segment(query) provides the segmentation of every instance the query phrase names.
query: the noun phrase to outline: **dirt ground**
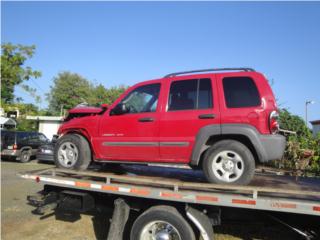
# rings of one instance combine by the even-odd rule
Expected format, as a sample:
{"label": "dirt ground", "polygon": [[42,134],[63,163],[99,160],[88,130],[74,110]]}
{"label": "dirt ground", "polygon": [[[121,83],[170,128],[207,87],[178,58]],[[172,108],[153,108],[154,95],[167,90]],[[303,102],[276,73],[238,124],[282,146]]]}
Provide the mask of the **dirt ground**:
{"label": "dirt ground", "polygon": [[6,240],[16,239],[33,240],[37,239],[40,240],[54,239],[65,240],[80,240],[95,239],[95,235],[92,226],[91,217],[84,215],[77,222],[67,222],[55,219],[55,215],[44,219],[40,219],[39,215],[35,215],[30,212],[35,208],[28,205],[26,200],[26,196],[37,192],[42,189],[42,185],[27,180],[21,179],[16,175],[18,172],[31,170],[48,168],[52,165],[38,163],[35,161],[25,164],[6,161],[8,162],[1,161],[1,227],[2,231],[1,235],[1,239]]}
{"label": "dirt ground", "polygon": [[[93,229],[92,220],[92,216],[82,215],[80,219],[76,221],[68,221],[62,220],[55,215],[42,219],[39,216],[32,213],[33,207],[27,204],[26,195],[34,194],[42,189],[42,185],[29,180],[25,180],[18,177],[16,173],[25,171],[48,168],[54,166],[51,164],[39,163],[35,160],[28,163],[23,164],[12,161],[1,161],[1,239],[6,240],[20,239],[29,240],[41,239],[78,240],[97,239],[96,235]],[[280,226],[272,224],[265,224],[259,221],[248,221],[238,222],[229,222],[222,227],[214,227],[216,240],[256,239],[284,239],[296,239],[297,235],[293,235],[292,232]],[[250,214],[254,217],[254,212]]]}

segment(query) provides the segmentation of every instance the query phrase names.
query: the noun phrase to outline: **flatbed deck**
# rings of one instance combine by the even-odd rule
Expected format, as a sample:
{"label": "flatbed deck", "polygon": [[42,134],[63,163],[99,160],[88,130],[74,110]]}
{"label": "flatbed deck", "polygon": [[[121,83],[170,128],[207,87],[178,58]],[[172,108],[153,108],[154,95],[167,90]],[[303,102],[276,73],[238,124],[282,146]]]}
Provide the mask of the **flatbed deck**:
{"label": "flatbed deck", "polygon": [[[320,216],[320,179],[314,178],[297,178],[286,176],[280,176],[264,174],[257,174],[253,182],[248,186],[230,186],[205,183],[201,172],[185,169],[155,167],[136,165],[124,165],[120,174],[109,172],[104,169],[92,169],[89,171],[75,171],[53,168],[37,171],[32,171],[20,173],[21,178],[32,179],[47,185],[111,194],[179,202],[219,206],[243,208],[272,211],[296,213]],[[195,179],[197,182],[190,181]]]}

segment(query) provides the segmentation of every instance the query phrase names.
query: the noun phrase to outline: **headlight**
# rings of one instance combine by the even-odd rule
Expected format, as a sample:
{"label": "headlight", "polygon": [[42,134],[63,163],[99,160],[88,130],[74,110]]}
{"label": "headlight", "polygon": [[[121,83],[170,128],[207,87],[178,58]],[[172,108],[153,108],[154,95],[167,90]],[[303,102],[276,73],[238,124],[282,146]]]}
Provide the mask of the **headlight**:
{"label": "headlight", "polygon": [[49,149],[43,149],[42,152],[45,153],[49,154],[53,153],[53,151]]}

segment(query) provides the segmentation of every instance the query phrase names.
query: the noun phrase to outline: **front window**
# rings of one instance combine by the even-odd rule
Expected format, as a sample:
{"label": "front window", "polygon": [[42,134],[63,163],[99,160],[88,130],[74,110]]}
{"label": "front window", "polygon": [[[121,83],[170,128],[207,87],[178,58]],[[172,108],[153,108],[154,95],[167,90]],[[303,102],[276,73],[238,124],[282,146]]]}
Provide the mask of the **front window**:
{"label": "front window", "polygon": [[48,140],[48,138],[43,134],[39,134],[39,138],[40,142],[47,142]]}
{"label": "front window", "polygon": [[121,102],[121,103],[125,104],[128,109],[129,113],[134,113],[151,112],[155,112],[157,107],[158,100],[160,89],[160,83],[156,83],[156,84],[145,85],[137,88],[135,89],[126,96]]}

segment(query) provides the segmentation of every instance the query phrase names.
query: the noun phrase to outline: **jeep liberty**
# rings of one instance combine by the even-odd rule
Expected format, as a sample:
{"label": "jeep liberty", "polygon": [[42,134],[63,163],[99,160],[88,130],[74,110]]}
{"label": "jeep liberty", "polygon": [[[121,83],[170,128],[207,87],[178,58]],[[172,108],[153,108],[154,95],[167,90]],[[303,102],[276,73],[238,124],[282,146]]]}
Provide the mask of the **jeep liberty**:
{"label": "jeep liberty", "polygon": [[139,83],[131,87],[109,107],[105,105],[100,108],[90,107],[78,107],[71,109],[65,121],[58,130],[59,138],[55,147],[54,156],[56,167],[79,170],[87,169],[91,161],[102,162],[135,163],[144,163],[186,164],[195,169],[202,169],[208,181],[213,183],[246,185],[253,179],[256,164],[282,158],[285,147],[285,138],[278,134],[279,127],[276,100],[267,79],[260,73],[250,68],[219,68],[180,72],[167,75],[163,78]]}

